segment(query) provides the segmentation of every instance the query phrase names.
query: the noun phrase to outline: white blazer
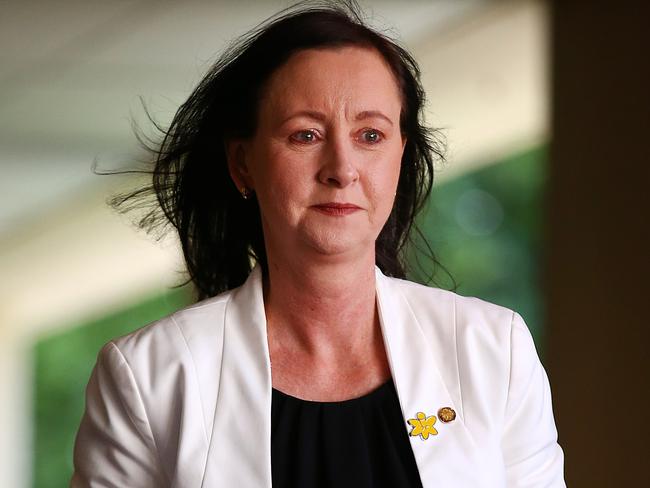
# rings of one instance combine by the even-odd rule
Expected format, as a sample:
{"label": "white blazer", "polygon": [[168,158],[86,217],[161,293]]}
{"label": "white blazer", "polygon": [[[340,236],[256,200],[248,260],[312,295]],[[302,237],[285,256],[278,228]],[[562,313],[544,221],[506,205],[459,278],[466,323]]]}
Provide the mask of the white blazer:
{"label": "white blazer", "polygon": [[[271,368],[267,339],[260,267],[255,268],[243,286],[191,306],[103,346],[86,390],[86,409],[75,441],[73,487],[104,487],[249,488],[271,487]],[[377,307],[389,363],[417,467],[424,487],[563,487],[563,453],[557,442],[548,381],[527,328],[520,316],[508,309],[475,299],[385,276],[376,268]],[[420,412],[435,417],[442,406],[454,409],[457,419],[447,423],[436,417],[434,436],[409,435],[416,430],[407,422]]]}

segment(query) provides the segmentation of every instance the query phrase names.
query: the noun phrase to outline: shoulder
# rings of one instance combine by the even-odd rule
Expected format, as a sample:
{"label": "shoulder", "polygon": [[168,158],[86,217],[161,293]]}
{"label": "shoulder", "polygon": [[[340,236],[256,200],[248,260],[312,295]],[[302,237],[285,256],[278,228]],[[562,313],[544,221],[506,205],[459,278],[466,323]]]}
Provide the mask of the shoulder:
{"label": "shoulder", "polygon": [[111,375],[128,377],[133,384],[133,388],[143,400],[145,410],[156,411],[156,402],[175,398],[179,401],[178,391],[184,392],[185,396],[199,398],[197,391],[204,389],[203,401],[210,403],[216,396],[216,388],[211,387],[218,374],[223,351],[223,335],[225,311],[231,298],[232,291],[210,298],[189,306],[144,326],[131,333],[114,339],[105,344],[98,355],[97,364],[104,366]]}
{"label": "shoulder", "polygon": [[417,319],[425,326],[448,328],[452,326],[456,333],[475,334],[487,337],[507,339],[511,333],[513,325],[520,327],[523,322],[518,314],[509,308],[474,297],[463,296],[457,293],[405,280],[393,278],[387,278],[392,288],[402,296]]}
{"label": "shoulder", "polygon": [[[160,460],[162,469],[170,479],[175,471],[180,445],[195,444],[201,447],[207,440],[212,424],[214,407],[217,398],[224,316],[232,292],[228,292],[187,307],[147,325],[129,334],[109,341],[101,350],[87,387],[86,411],[80,432],[79,448],[75,454],[76,462],[85,468],[97,464],[93,457],[99,457],[108,470],[112,468],[98,448],[98,439],[115,438],[110,444],[118,449],[128,444],[130,456],[112,456],[129,467],[125,468],[116,461],[122,471],[145,479],[148,473],[138,474],[140,468],[152,466]],[[158,486],[168,483],[153,479],[147,486]]]}
{"label": "shoulder", "polygon": [[225,311],[233,291],[232,290],[188,306],[144,326],[126,335],[115,338],[111,342],[125,357],[129,363],[136,363],[143,359],[150,362],[156,358],[163,363],[173,357],[177,358],[185,354],[197,344],[215,339],[219,339],[222,334]]}
{"label": "shoulder", "polygon": [[[472,418],[472,413],[479,418],[487,412],[475,412],[487,404],[498,411],[514,411],[527,391],[532,377],[544,374],[532,337],[522,317],[511,309],[476,298],[462,296],[456,293],[389,277],[392,290],[403,297],[402,302],[409,308],[436,355],[440,358],[440,370],[448,385],[458,384],[461,391],[468,420]],[[537,390],[542,393],[548,389],[542,385]],[[477,403],[466,399],[481,399]]]}
{"label": "shoulder", "polygon": [[463,296],[456,293],[403,280],[389,278],[391,289],[402,297],[401,302],[410,309],[414,318],[436,354],[444,358],[445,364],[440,367],[445,369],[455,362],[453,369],[458,376],[468,384],[477,384],[472,378],[485,376],[488,372],[492,381],[491,386],[497,383],[502,386],[508,384],[512,379],[512,363],[517,363],[517,372],[523,374],[539,366],[539,357],[529,329],[520,315],[511,309],[476,298]]}
{"label": "shoulder", "polygon": [[[167,446],[161,455],[173,457],[174,443],[170,440],[176,433],[169,430],[172,425],[175,429],[182,425],[195,430],[196,438],[201,440],[212,424],[211,414],[217,397],[221,362],[225,311],[231,299],[232,290],[218,296],[201,301],[151,323],[127,335],[113,339],[104,346],[98,356],[96,369],[106,371],[106,377],[114,378],[123,402],[139,404],[158,446]],[[166,404],[174,407],[160,410],[160,404]]]}

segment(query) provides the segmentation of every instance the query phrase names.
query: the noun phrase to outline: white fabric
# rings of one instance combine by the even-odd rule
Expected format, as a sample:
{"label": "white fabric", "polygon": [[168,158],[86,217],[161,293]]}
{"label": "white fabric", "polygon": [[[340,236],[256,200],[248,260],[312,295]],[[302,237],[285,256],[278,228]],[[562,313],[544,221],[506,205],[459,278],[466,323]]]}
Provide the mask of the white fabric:
{"label": "white fabric", "polygon": [[[180,487],[271,487],[271,374],[262,291],[261,270],[257,267],[242,287],[195,304],[103,346],[88,385],[85,411],[75,444],[72,487]],[[404,418],[405,433],[412,429],[406,422],[420,412],[434,416],[441,407],[452,407],[458,415],[451,423],[435,422],[438,435],[409,438],[424,487],[564,487],[562,451],[557,442],[549,385],[529,332],[520,316],[504,307],[386,276],[376,269],[377,304],[388,358]]]}

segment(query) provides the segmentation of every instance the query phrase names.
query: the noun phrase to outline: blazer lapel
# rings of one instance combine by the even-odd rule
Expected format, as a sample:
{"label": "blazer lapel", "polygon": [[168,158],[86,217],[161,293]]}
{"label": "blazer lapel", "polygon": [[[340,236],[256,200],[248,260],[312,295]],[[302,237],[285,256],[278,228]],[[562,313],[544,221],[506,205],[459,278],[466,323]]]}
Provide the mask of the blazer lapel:
{"label": "blazer lapel", "polygon": [[[454,314],[453,305],[446,305],[450,310],[444,310],[436,317],[416,317],[405,295],[404,284],[383,275],[377,267],[376,272],[378,311],[388,358],[404,419],[404,427],[409,433],[418,431],[408,423],[408,419],[418,420],[418,413],[422,412],[426,417],[435,416],[435,434],[408,435],[424,488],[433,487],[443,487],[482,486],[475,463],[480,462],[475,444],[463,421],[461,407],[452,398],[441,375],[443,368],[457,372],[454,335]],[[456,413],[456,419],[444,424],[438,417],[438,410],[444,407],[451,407]],[[439,334],[424,333],[423,325],[439,328]],[[435,323],[436,319],[444,319],[444,323]],[[446,364],[441,363],[446,357],[450,361]]]}
{"label": "blazer lapel", "polygon": [[266,319],[264,308],[261,270],[258,265],[252,272],[243,286],[234,291],[225,313],[222,362],[220,380],[212,432],[209,445],[203,487],[271,487],[271,395],[272,391],[270,361],[267,338]]}
{"label": "blazer lapel", "polygon": [[[481,486],[480,470],[474,469],[481,463],[475,445],[463,422],[461,406],[453,400],[440,373],[445,367],[457,372],[455,345],[453,331],[454,323],[453,306],[434,317],[416,317],[398,281],[385,276],[376,268],[377,306],[388,359],[404,419],[404,427],[409,434],[412,430],[407,419],[417,419],[418,412],[437,417],[434,426],[436,432],[425,439],[421,436],[408,436],[424,488],[446,486]],[[272,392],[271,369],[263,296],[261,269],[257,266],[242,287],[234,291],[225,313],[222,362],[218,393],[202,487],[235,486],[271,487],[271,404]],[[452,407],[458,416],[453,422],[445,423],[437,419],[439,408]],[[426,333],[422,325],[439,329],[437,334]],[[455,393],[456,384],[449,388]]]}

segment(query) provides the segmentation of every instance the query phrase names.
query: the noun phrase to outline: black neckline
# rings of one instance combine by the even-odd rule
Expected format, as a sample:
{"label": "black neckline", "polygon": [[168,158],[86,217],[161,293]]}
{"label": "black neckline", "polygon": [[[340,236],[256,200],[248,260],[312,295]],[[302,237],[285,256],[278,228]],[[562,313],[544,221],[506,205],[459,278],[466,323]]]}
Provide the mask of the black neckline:
{"label": "black neckline", "polygon": [[299,398],[286,393],[273,387],[272,390],[273,394],[278,395],[286,399],[304,404],[321,405],[348,405],[353,403],[365,401],[377,396],[386,390],[393,386],[393,379],[391,376],[388,380],[369,392],[358,397],[337,401],[318,401]]}

